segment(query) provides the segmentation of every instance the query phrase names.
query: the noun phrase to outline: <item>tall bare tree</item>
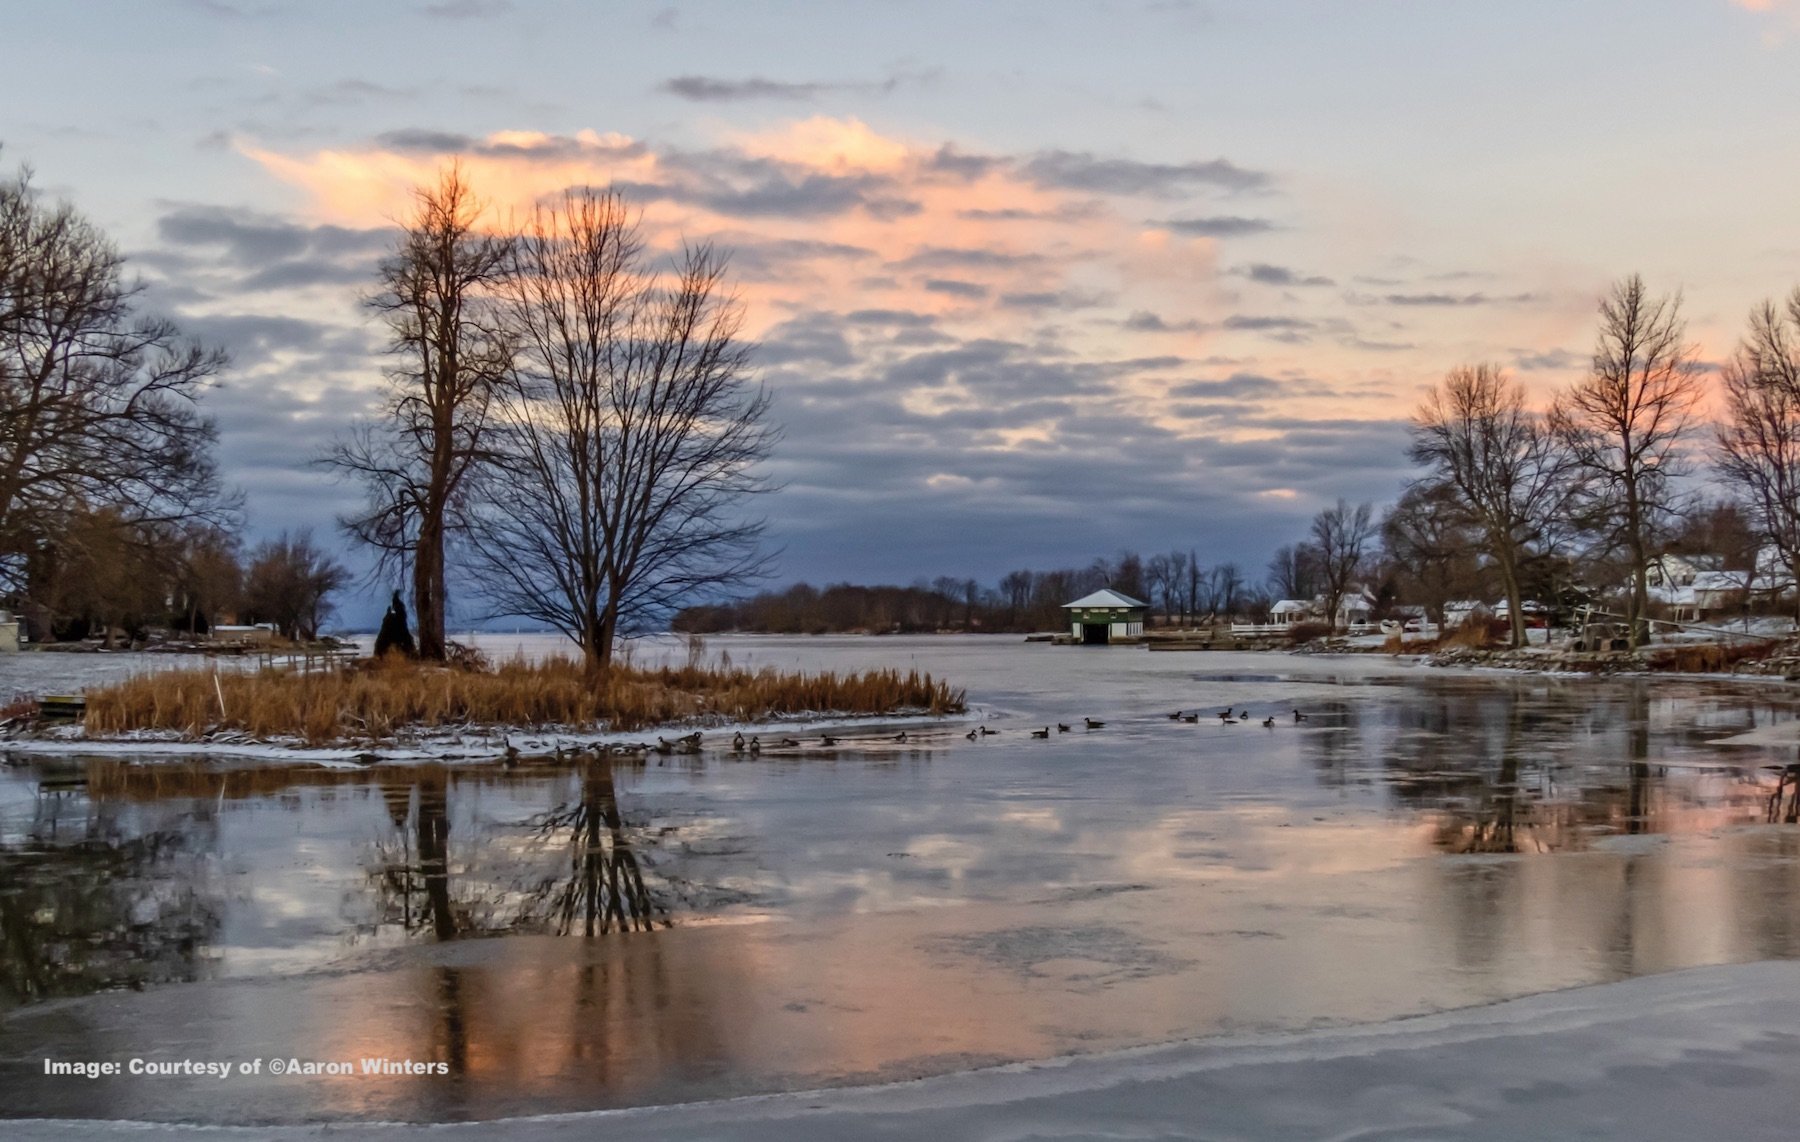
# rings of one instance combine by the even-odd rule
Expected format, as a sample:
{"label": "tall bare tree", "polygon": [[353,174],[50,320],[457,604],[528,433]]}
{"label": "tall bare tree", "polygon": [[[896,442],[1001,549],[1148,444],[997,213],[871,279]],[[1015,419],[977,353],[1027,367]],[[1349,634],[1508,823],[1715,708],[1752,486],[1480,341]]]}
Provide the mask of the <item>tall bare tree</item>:
{"label": "tall bare tree", "polygon": [[1583,495],[1608,546],[1625,553],[1630,581],[1626,614],[1634,650],[1648,640],[1648,567],[1657,537],[1675,503],[1675,478],[1689,469],[1681,446],[1689,432],[1703,382],[1694,367],[1694,349],[1686,340],[1679,295],[1651,298],[1641,277],[1635,274],[1615,284],[1600,305],[1601,326],[1589,375],[1557,398],[1550,420],[1584,478]]}
{"label": "tall bare tree", "polygon": [[568,194],[559,208],[539,210],[517,245],[503,285],[506,321],[519,353],[496,404],[495,463],[483,472],[470,552],[499,611],[548,622],[578,643],[591,668],[610,664],[616,637],[661,620],[682,603],[745,582],[764,566],[756,547],[763,525],[743,514],[745,499],[769,487],[758,470],[776,438],[766,419],[770,397],[750,376],[748,346],[738,338],[743,308],[726,289],[724,259],[708,246],[687,247],[667,274],[653,269],[626,203],[611,193]]}
{"label": "tall bare tree", "polygon": [[1275,594],[1283,599],[1310,601],[1319,591],[1319,578],[1316,554],[1308,544],[1283,545],[1276,551],[1268,566],[1270,586]]}
{"label": "tall bare tree", "polygon": [[277,538],[260,544],[251,554],[244,576],[243,595],[246,620],[273,623],[288,637],[297,640],[317,639],[319,628],[331,611],[329,597],[349,582],[349,572],[314,542],[309,529],[290,534],[284,531]]}
{"label": "tall bare tree", "polygon": [[1435,385],[1413,417],[1410,459],[1431,469],[1423,482],[1448,488],[1479,531],[1481,547],[1497,571],[1508,602],[1513,646],[1525,644],[1521,571],[1525,558],[1558,518],[1573,491],[1567,452],[1542,418],[1528,409],[1523,386],[1509,381],[1497,365],[1483,364],[1454,368],[1439,386]]}
{"label": "tall bare tree", "polygon": [[1439,481],[1416,481],[1407,487],[1396,504],[1384,514],[1380,525],[1383,551],[1402,592],[1425,606],[1428,619],[1441,627],[1448,602],[1477,592],[1479,579],[1475,553],[1479,546],[1478,532],[1454,487]]}
{"label": "tall bare tree", "polygon": [[72,543],[69,520],[77,514],[100,512],[126,531],[184,520],[227,518],[236,504],[223,494],[212,456],[216,428],[199,410],[198,400],[226,362],[223,354],[183,338],[173,322],[139,313],[142,286],[126,280],[124,259],[102,233],[67,204],[44,203],[24,172],[0,182],[0,583],[17,590],[32,548],[46,542]]}
{"label": "tall bare tree", "polygon": [[1325,509],[1316,515],[1311,526],[1312,540],[1310,545],[1314,553],[1326,603],[1326,620],[1335,629],[1340,605],[1362,568],[1370,542],[1377,533],[1372,518],[1372,506],[1368,502],[1352,507],[1341,497],[1332,508]]}
{"label": "tall bare tree", "polygon": [[[1792,583],[1800,583],[1800,287],[1791,292],[1784,311],[1769,301],[1752,311],[1749,330],[1721,374],[1727,398],[1726,417],[1717,432],[1717,466],[1763,541],[1774,547]],[[1757,571],[1753,559],[1749,575]]]}
{"label": "tall bare tree", "polygon": [[509,237],[482,233],[479,226],[484,209],[456,165],[443,170],[435,186],[421,187],[395,252],[381,264],[378,290],[366,302],[388,325],[395,364],[390,368],[383,415],[336,444],[325,462],[366,485],[367,503],[362,513],[339,521],[349,534],[377,550],[382,569],[410,569],[419,656],[439,660],[445,655],[446,549],[449,538],[461,530],[468,478],[485,457],[491,402],[512,358],[508,338],[496,320],[490,294],[505,269],[512,245]]}

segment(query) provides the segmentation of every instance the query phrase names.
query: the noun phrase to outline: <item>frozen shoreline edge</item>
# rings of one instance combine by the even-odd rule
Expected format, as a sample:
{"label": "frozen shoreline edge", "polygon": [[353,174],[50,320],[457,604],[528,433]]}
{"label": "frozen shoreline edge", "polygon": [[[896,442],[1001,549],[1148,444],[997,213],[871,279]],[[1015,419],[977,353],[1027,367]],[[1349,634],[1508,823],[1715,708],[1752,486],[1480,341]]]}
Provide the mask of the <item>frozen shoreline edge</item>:
{"label": "frozen shoreline edge", "polygon": [[[1800,1059],[1800,961],[1778,960],[1702,967],[1538,994],[1440,1013],[1323,1030],[1207,1037],[1091,1055],[1065,1056],[882,1085],[795,1091],[713,1101],[457,1123],[342,1122],[302,1126],[210,1126],[88,1119],[6,1119],[5,1133],[20,1142],[53,1142],[92,1137],[354,1139],[501,1137],[527,1142],[605,1136],[611,1139],[669,1138],[824,1139],[873,1136],[930,1139],[984,1136],[1020,1119],[1040,1123],[1038,1137],[1090,1137],[1105,1125],[1148,1137],[1297,1136],[1294,1128],[1317,1117],[1335,1138],[1371,1134],[1467,1138],[1544,1137],[1544,1115],[1570,1136],[1581,1121],[1604,1124],[1607,1135],[1645,1140],[1694,1138],[1697,1118],[1724,1137],[1791,1137],[1793,1075]],[[1275,1097],[1245,1100],[1244,1092],[1259,1088]]]}

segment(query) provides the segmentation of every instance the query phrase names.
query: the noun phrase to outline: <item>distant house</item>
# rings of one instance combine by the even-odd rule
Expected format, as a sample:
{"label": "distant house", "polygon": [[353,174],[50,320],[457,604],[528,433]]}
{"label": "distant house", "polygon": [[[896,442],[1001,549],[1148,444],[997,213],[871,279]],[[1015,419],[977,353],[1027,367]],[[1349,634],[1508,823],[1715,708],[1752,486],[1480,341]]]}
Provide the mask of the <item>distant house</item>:
{"label": "distant house", "polygon": [[1368,624],[1377,602],[1373,594],[1365,587],[1352,587],[1339,601],[1336,620],[1338,626],[1345,629]]}
{"label": "distant house", "polygon": [[1102,645],[1117,641],[1141,638],[1150,605],[1108,587],[1062,606],[1069,619],[1071,638],[1082,644]]}
{"label": "distant house", "polygon": [[8,611],[0,610],[0,653],[17,652],[21,649],[20,622]]}
{"label": "distant house", "polygon": [[1446,603],[1444,607],[1444,627],[1450,628],[1459,626],[1469,618],[1478,613],[1485,614],[1490,613],[1488,606],[1480,600],[1457,600]]}
{"label": "distant house", "polygon": [[1307,621],[1315,615],[1314,603],[1309,600],[1282,599],[1272,605],[1269,612],[1269,621],[1271,625],[1284,626]]}
{"label": "distant house", "polygon": [[[1542,627],[1548,625],[1549,609],[1539,602],[1527,599],[1521,601],[1521,610],[1527,627]],[[1503,621],[1510,622],[1511,612],[1509,600],[1502,599],[1490,609],[1494,618]]]}
{"label": "distant house", "polygon": [[[1697,574],[1691,584],[1692,597],[1689,609],[1676,606],[1678,617],[1683,610],[1690,610],[1692,619],[1696,620],[1738,610],[1746,600],[1747,593],[1751,586],[1749,572],[1741,571],[1704,571]],[[1756,584],[1759,588],[1774,586],[1765,580]]]}
{"label": "distant house", "polygon": [[1723,562],[1723,557],[1715,555],[1688,555],[1664,554],[1651,560],[1646,568],[1647,585],[1652,588],[1666,587],[1671,588],[1692,586],[1698,574],[1718,570]]}

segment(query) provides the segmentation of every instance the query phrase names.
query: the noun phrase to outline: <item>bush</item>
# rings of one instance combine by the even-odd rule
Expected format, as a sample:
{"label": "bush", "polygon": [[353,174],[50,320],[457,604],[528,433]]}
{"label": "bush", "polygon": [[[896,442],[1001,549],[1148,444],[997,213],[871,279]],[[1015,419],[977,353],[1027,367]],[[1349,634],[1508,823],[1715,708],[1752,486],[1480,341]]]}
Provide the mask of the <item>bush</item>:
{"label": "bush", "polygon": [[213,729],[237,729],[259,737],[296,736],[313,745],[352,738],[387,738],[398,729],[465,725],[603,727],[622,731],[713,715],[743,722],[799,713],[885,714],[914,709],[936,714],[962,712],[965,694],[925,674],[887,670],[850,674],[794,674],[690,665],[641,670],[624,664],[591,674],[580,661],[559,657],[536,661],[515,658],[490,669],[434,667],[391,655],[342,672],[304,673],[276,670],[239,674],[197,670],[162,670],[88,692],[85,728],[92,734],[115,734],[139,729],[172,730],[195,736]]}
{"label": "bush", "polygon": [[1333,629],[1331,625],[1323,622],[1305,621],[1292,624],[1287,628],[1286,636],[1291,644],[1297,645],[1328,637],[1332,634]]}

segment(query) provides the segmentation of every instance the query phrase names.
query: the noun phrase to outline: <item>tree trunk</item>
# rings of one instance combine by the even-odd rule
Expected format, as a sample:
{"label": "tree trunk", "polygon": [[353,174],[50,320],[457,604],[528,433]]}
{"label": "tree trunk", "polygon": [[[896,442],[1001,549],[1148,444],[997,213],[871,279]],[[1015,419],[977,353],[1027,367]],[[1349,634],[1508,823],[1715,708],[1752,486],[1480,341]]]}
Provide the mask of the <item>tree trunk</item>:
{"label": "tree trunk", "polygon": [[445,638],[443,540],[441,517],[431,517],[421,520],[418,546],[414,554],[413,578],[414,612],[417,634],[417,647],[420,659],[442,662],[446,656]]}
{"label": "tree trunk", "polygon": [[1518,648],[1526,645],[1524,614],[1522,608],[1523,600],[1513,553],[1509,550],[1498,560],[1509,609],[1511,647]]}

